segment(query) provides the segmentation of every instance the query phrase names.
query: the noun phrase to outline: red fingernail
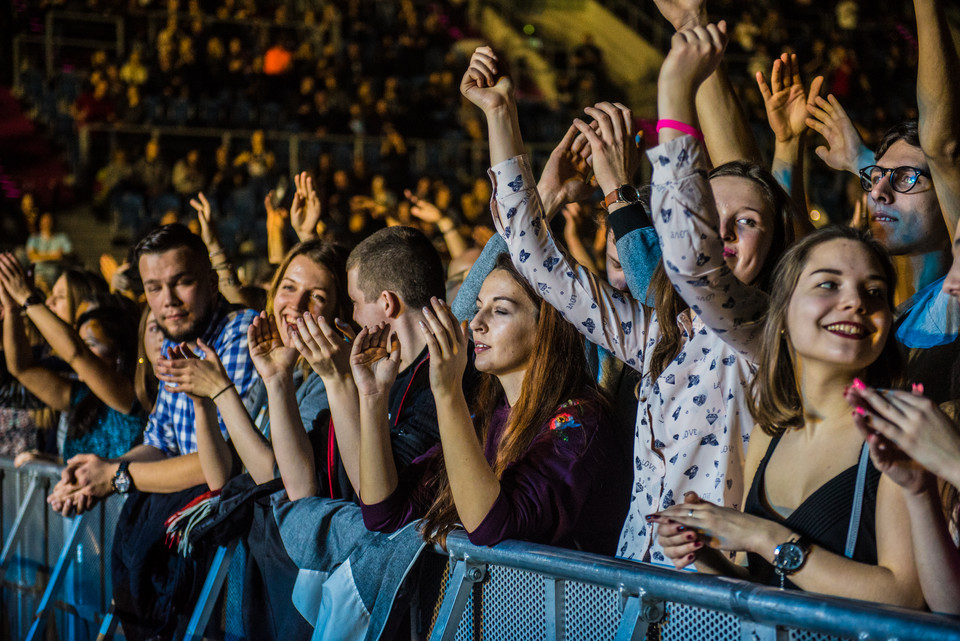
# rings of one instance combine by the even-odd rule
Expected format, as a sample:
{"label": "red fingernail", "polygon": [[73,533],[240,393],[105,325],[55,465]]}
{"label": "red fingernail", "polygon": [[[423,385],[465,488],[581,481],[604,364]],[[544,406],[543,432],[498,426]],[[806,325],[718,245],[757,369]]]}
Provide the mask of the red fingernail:
{"label": "red fingernail", "polygon": [[866,415],[866,411],[863,407],[859,406],[857,406],[854,411],[857,414],[861,416],[865,416]]}
{"label": "red fingernail", "polygon": [[855,378],[852,382],[852,387],[857,390],[863,391],[866,387],[865,383],[859,378]]}
{"label": "red fingernail", "polygon": [[698,549],[703,547],[703,543],[702,541],[698,541],[693,544],[693,545],[695,549]]}
{"label": "red fingernail", "polygon": [[924,385],[921,383],[913,383],[912,385],[912,389],[913,393],[918,394],[923,394],[924,390]]}

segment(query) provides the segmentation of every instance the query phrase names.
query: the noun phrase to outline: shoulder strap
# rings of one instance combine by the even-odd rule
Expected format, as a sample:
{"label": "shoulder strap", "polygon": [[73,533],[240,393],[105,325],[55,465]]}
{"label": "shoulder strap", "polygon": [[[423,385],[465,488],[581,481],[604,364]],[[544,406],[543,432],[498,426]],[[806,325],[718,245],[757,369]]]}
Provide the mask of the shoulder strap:
{"label": "shoulder strap", "polygon": [[860,524],[866,479],[867,465],[869,458],[869,446],[865,442],[862,447],[858,466],[856,483],[852,508],[848,530],[844,555],[848,558],[852,558],[856,545]]}

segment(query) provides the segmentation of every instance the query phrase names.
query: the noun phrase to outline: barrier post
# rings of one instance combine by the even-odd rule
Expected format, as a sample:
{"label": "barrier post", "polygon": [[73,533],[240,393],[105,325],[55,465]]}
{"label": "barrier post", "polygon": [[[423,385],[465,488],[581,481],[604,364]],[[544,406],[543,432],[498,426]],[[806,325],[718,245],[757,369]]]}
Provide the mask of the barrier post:
{"label": "barrier post", "polygon": [[453,641],[470,592],[474,586],[485,578],[486,572],[486,566],[481,564],[475,564],[467,560],[456,560],[454,570],[450,582],[453,590],[446,592],[432,633],[429,641]]}
{"label": "barrier post", "polygon": [[13,549],[24,532],[24,524],[26,517],[32,506],[34,498],[40,485],[40,480],[38,476],[33,476],[27,491],[26,495],[20,504],[17,515],[0,554],[0,578],[2,578],[6,571],[12,556]]}
{"label": "barrier post", "polygon": [[70,529],[39,605],[32,625],[26,637],[26,641],[30,641],[41,638],[46,625],[53,596],[59,588],[73,557],[73,552],[81,529],[91,512],[87,512],[79,516],[71,517],[71,524]]}
{"label": "barrier post", "polygon": [[219,546],[205,580],[203,586],[183,637],[184,641],[200,641],[212,613],[214,605],[221,592],[229,570],[238,541],[234,540],[225,546]]}

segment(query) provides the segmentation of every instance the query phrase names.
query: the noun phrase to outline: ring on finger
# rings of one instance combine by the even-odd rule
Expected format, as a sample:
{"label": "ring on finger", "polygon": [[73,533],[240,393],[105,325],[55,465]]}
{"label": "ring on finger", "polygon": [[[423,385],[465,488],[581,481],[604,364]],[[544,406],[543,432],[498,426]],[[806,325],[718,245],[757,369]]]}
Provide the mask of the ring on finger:
{"label": "ring on finger", "polygon": [[687,514],[688,518],[693,518],[694,516],[694,511],[693,509],[689,509]]}

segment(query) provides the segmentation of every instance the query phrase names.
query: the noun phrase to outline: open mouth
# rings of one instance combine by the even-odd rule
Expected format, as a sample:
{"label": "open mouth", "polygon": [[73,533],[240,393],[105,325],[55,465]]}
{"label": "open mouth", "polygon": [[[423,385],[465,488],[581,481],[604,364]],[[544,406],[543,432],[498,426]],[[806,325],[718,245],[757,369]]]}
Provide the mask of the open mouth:
{"label": "open mouth", "polygon": [[733,249],[724,247],[722,254],[724,259],[737,256],[737,252]]}
{"label": "open mouth", "polygon": [[480,354],[480,353],[488,350],[489,346],[485,344],[477,342],[476,342],[474,346],[475,348],[475,352],[476,354]]}
{"label": "open mouth", "polygon": [[872,221],[879,223],[889,223],[898,222],[898,218],[882,213],[875,213],[872,217]]}
{"label": "open mouth", "polygon": [[850,339],[859,340],[867,337],[869,333],[865,327],[859,323],[847,322],[837,322],[825,326],[826,330],[838,336]]}

